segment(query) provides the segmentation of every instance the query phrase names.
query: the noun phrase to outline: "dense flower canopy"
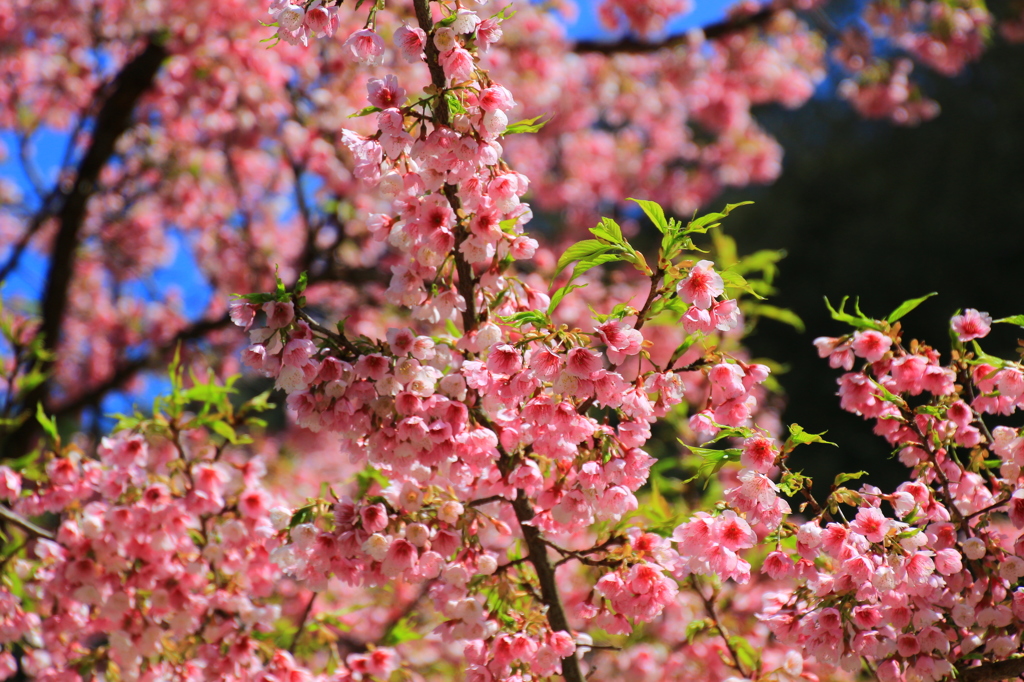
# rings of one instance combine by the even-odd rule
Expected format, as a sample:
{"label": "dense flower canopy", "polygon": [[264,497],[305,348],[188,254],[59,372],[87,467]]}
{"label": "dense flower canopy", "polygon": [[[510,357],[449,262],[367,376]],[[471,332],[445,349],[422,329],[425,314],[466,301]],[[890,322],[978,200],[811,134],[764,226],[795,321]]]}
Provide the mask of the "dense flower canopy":
{"label": "dense flower canopy", "polygon": [[[51,680],[274,680],[440,679],[846,680],[871,675],[883,680],[1001,679],[1020,674],[1024,563],[1024,435],[1004,419],[1024,405],[1022,362],[990,356],[979,346],[996,323],[1024,323],[969,309],[951,319],[951,353],[906,337],[900,320],[925,299],[910,300],[883,318],[831,309],[852,332],[814,342],[837,370],[841,407],[869,420],[907,467],[907,480],[893,491],[847,485],[862,473],[840,475],[823,499],[787,463],[794,448],[824,439],[791,424],[786,435],[770,403],[771,368],[748,357],[741,340],[760,315],[779,253],[740,256],[720,226],[741,204],[679,222],[724,188],[774,179],[782,152],[749,115],[756,104],[800,105],[824,77],[829,52],[850,72],[839,89],[863,113],[909,124],[938,112],[909,82],[911,58],[949,76],[979,57],[995,21],[980,3],[873,3],[831,43],[805,19],[822,9],[811,3],[737,7],[725,21],[679,38],[661,35],[686,2],[603,3],[601,17],[638,35],[613,43],[571,42],[549,7],[426,1],[347,4],[275,0],[266,8],[244,3],[17,3],[0,26],[4,128],[14,131],[36,197],[21,202],[11,187],[0,211],[10,274],[32,249],[49,253],[49,273],[38,311],[3,310],[7,465],[0,466],[0,512],[7,530],[0,570],[0,674]],[[121,415],[112,435],[69,434],[60,420],[122,385],[177,342],[202,338],[205,344],[170,363],[171,391],[146,414]],[[169,233],[177,233],[213,290],[204,319],[188,321],[170,290],[148,297],[128,295],[166,262]],[[29,162],[33,135],[71,128],[73,144],[52,190]],[[529,232],[534,207],[567,215],[561,245]],[[642,214],[655,246],[640,249],[604,208]],[[270,379],[275,390],[241,400],[232,371],[243,366]],[[285,402],[290,428],[275,434],[264,416],[271,399]],[[681,440],[685,457],[654,434],[665,426]],[[1013,40],[1017,18],[1007,16],[1000,29]]]}

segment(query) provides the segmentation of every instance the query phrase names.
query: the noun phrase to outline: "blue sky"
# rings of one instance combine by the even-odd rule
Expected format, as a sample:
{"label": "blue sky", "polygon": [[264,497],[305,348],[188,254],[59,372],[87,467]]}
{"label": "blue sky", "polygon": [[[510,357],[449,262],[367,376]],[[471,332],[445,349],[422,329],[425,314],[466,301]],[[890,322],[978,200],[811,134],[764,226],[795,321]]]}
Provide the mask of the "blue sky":
{"label": "blue sky", "polygon": [[[701,1],[695,0],[693,11],[670,22],[667,28],[668,34],[676,34],[685,32],[690,29],[705,26],[719,21],[725,17],[727,9],[735,4],[735,0],[728,2],[720,0]],[[597,16],[596,7],[597,3],[586,0],[578,0],[579,14],[577,21],[569,26],[570,34],[575,37],[591,39],[609,35],[606,29],[601,25]]]}

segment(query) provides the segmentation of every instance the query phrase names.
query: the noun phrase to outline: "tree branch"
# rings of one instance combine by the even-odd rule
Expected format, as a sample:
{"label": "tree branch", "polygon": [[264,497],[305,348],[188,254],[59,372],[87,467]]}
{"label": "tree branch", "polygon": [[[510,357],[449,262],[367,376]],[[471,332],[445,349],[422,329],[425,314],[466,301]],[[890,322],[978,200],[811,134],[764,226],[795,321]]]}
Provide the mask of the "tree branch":
{"label": "tree branch", "polygon": [[36,536],[52,540],[55,538],[53,533],[36,525],[21,515],[6,507],[0,504],[0,518],[9,522]]}
{"label": "tree branch", "polygon": [[[595,53],[608,55],[619,54],[645,54],[690,44],[690,36],[685,33],[671,36],[659,41],[647,41],[632,37],[626,37],[616,41],[589,40],[577,41],[571,50],[578,53]],[[757,27],[766,23],[776,14],[777,9],[769,6],[754,13],[713,23],[703,28],[704,39],[717,40],[753,27]]]}
{"label": "tree branch", "polygon": [[[41,308],[41,326],[44,348],[51,352],[56,350],[63,325],[76,254],[80,239],[80,231],[85,219],[89,199],[96,193],[100,174],[114,153],[116,143],[129,128],[135,108],[145,92],[150,89],[168,52],[155,38],[150,38],[144,49],[124,66],[113,81],[110,92],[96,116],[91,143],[79,164],[71,189],[58,198],[59,204],[54,213],[59,226],[50,257],[50,263]],[[33,420],[26,420],[6,441],[8,452],[19,453],[27,450],[37,429]],[[49,377],[24,396],[22,407],[26,409],[39,402],[44,402],[49,393],[51,381]],[[52,370],[54,360],[47,360],[43,367],[44,371]]]}
{"label": "tree branch", "polygon": [[54,417],[70,415],[96,403],[108,392],[120,388],[138,373],[157,363],[167,353],[182,343],[201,338],[211,332],[230,326],[231,320],[227,314],[220,318],[200,320],[182,329],[166,344],[153,350],[144,357],[123,363],[104,381],[86,392],[68,400],[48,410]]}
{"label": "tree branch", "polygon": [[[547,545],[539,529],[533,525],[534,511],[524,491],[520,490],[512,504],[529,552],[528,557],[537,575],[541,590],[541,598],[547,609],[547,618],[552,630],[556,632],[563,631],[571,635],[572,631],[561,603],[555,577],[555,570],[549,560],[547,553]],[[562,659],[562,674],[567,682],[583,682],[583,676],[575,653]]]}
{"label": "tree branch", "polygon": [[[458,290],[465,301],[466,309],[462,314],[464,330],[467,334],[476,329],[478,321],[476,309],[475,288],[476,282],[472,266],[466,261],[461,249],[462,244],[468,236],[468,232],[458,216],[461,205],[454,186],[445,183],[443,192],[456,218],[455,241],[453,252],[456,268],[459,277]],[[446,87],[446,78],[439,60],[439,52],[433,40],[433,22],[429,7],[429,0],[414,0],[415,12],[419,26],[427,36],[424,48],[426,61],[431,77],[432,84],[437,92],[434,116],[439,125],[450,127],[450,113],[447,100],[444,95]]]}
{"label": "tree branch", "polygon": [[1024,675],[1024,658],[1017,658],[993,663],[987,663],[980,666],[963,668],[958,669],[957,679],[961,682],[997,682],[1003,680],[1014,679]]}

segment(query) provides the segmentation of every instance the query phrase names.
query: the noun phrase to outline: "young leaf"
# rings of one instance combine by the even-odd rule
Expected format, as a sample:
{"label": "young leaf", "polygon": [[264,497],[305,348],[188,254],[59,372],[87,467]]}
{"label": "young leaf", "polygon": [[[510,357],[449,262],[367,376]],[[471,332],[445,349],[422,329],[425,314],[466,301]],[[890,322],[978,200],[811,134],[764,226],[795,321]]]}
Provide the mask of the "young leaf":
{"label": "young leaf", "polygon": [[749,201],[736,204],[728,204],[721,213],[711,213],[691,221],[686,227],[683,232],[684,234],[699,233],[703,233],[719,224],[719,221],[728,215],[736,208],[753,203]]}
{"label": "young leaf", "polygon": [[293,293],[297,296],[301,296],[305,291],[307,287],[308,283],[308,271],[303,271],[300,275],[297,282]]}
{"label": "young leaf", "polygon": [[833,319],[837,321],[846,323],[858,329],[874,329],[882,332],[883,328],[878,322],[863,315],[859,310],[859,305],[855,304],[857,315],[853,315],[849,314],[844,311],[845,305],[850,297],[844,297],[841,302],[838,310],[832,307],[827,297],[825,297],[825,302]]}
{"label": "young leaf", "polygon": [[353,118],[360,117],[374,113],[377,113],[382,111],[381,107],[373,106],[368,106],[354,113],[349,115],[348,118]]}
{"label": "young leaf", "polygon": [[905,301],[896,308],[886,319],[888,323],[892,324],[913,310],[930,297],[937,295],[937,292],[932,292],[921,297]]}
{"label": "young leaf", "polygon": [[760,652],[743,636],[739,635],[729,636],[729,642],[738,659],[737,662],[742,672],[744,670],[754,672],[760,670]]}
{"label": "young leaf", "polygon": [[59,442],[59,435],[55,419],[47,416],[44,410],[42,403],[40,401],[37,406],[36,416],[37,420],[47,435],[55,442]]}
{"label": "young leaf", "polygon": [[292,516],[289,524],[289,528],[294,528],[299,525],[312,521],[314,517],[315,504],[310,504],[303,507],[296,509]]}
{"label": "young leaf", "polygon": [[792,311],[788,309],[781,308],[771,305],[750,302],[745,310],[748,317],[759,316],[775,320],[791,326],[801,333],[805,330],[805,326],[801,318]]}
{"label": "young leaf", "polygon": [[758,294],[744,277],[734,270],[730,269],[719,273],[726,287],[735,288],[750,294],[759,300],[764,300],[764,297]]}
{"label": "young leaf", "polygon": [[706,618],[701,620],[695,620],[690,622],[687,626],[685,634],[688,644],[692,644],[696,636],[711,626],[711,624]]}
{"label": "young leaf", "polygon": [[528,323],[537,329],[544,328],[550,326],[550,322],[547,316],[544,312],[537,310],[532,310],[528,311],[523,311],[507,316],[500,317],[501,321],[505,323],[518,328]]}
{"label": "young leaf", "polygon": [[614,244],[624,244],[625,242],[620,226],[613,220],[604,216],[597,226],[588,230],[599,239],[605,240]]}
{"label": "young leaf", "polygon": [[632,198],[627,200],[637,203],[644,212],[659,230],[663,235],[668,231],[669,227],[663,208],[655,202],[647,200],[643,200]]}
{"label": "young leaf", "polygon": [[827,444],[835,446],[836,444],[823,439],[822,437],[827,431],[819,434],[815,434],[807,432],[799,425],[794,423],[789,425],[790,435],[785,444],[785,449],[789,450],[798,445],[817,443]]}
{"label": "young leaf", "polygon": [[540,121],[544,114],[532,118],[522,120],[508,126],[502,135],[524,133],[535,133],[542,129],[546,125],[547,121]]}
{"label": "young leaf", "polygon": [[868,471],[857,471],[859,472],[847,473],[841,473],[836,476],[834,480],[834,487],[837,487],[848,481],[858,479],[868,474]]}
{"label": "young leaf", "polygon": [[423,635],[411,627],[409,618],[403,618],[396,623],[385,635],[381,643],[386,646],[394,646],[406,642],[420,639]]}
{"label": "young leaf", "polygon": [[586,259],[587,257],[603,253],[609,250],[610,246],[595,239],[590,240],[584,240],[569,247],[558,260],[553,278],[557,278],[558,274],[571,262]]}
{"label": "young leaf", "polygon": [[461,101],[453,94],[449,92],[445,96],[449,109],[452,114],[465,114],[466,110]]}
{"label": "young leaf", "polygon": [[565,295],[573,290],[587,286],[586,284],[567,284],[556,291],[551,297],[550,303],[547,311],[548,315],[551,315]]}
{"label": "young leaf", "polygon": [[1024,315],[1017,315],[1013,316],[994,320],[995,323],[1004,323],[1013,324],[1019,326],[1024,327]]}
{"label": "young leaf", "polygon": [[787,472],[779,482],[778,487],[786,496],[790,497],[794,496],[810,484],[811,479],[799,472]]}
{"label": "young leaf", "polygon": [[237,444],[239,439],[234,429],[230,425],[225,422],[217,420],[212,422],[210,425],[214,432],[223,437],[231,444]]}

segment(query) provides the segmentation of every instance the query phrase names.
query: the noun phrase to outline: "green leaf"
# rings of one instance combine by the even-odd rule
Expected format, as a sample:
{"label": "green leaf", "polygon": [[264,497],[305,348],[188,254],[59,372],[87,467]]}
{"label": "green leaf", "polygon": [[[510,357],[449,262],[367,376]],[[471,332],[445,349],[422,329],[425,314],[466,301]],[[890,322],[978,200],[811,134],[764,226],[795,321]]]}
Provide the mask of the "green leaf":
{"label": "green leaf", "polygon": [[365,116],[373,113],[377,113],[383,110],[379,107],[375,106],[368,106],[354,113],[349,115],[348,118],[353,118]]}
{"label": "green leaf", "polygon": [[874,329],[882,332],[883,327],[876,321],[866,317],[859,310],[859,305],[855,304],[857,315],[853,315],[846,313],[844,309],[849,297],[844,297],[841,302],[838,310],[832,307],[827,297],[825,297],[825,302],[833,319],[837,321],[846,323],[858,329]]}
{"label": "green leaf", "polygon": [[994,320],[995,323],[1004,323],[1013,324],[1019,326],[1024,327],[1024,315],[1017,315],[1013,316]]}
{"label": "green leaf", "polygon": [[790,497],[794,496],[806,487],[812,480],[808,477],[799,472],[787,472],[780,480],[778,486],[781,492]]}
{"label": "green leaf", "polygon": [[451,336],[455,338],[462,338],[462,332],[458,328],[454,322],[454,321],[449,318],[445,320],[446,329]]}
{"label": "green leaf", "polygon": [[834,480],[834,486],[837,487],[848,481],[858,479],[869,474],[867,471],[857,471],[859,472],[847,473],[841,473],[836,476]]}
{"label": "green leaf", "polygon": [[740,448],[714,449],[687,445],[686,447],[695,455],[699,457],[702,461],[697,470],[696,474],[685,482],[689,482],[699,478],[705,478],[705,488],[712,476],[720,471],[726,463],[739,461],[743,452]]}
{"label": "green leaf", "polygon": [[589,239],[574,244],[567,249],[558,260],[555,272],[551,279],[557,278],[558,274],[571,262],[584,259],[591,256],[603,253],[609,250],[611,246],[595,239]]}
{"label": "green leaf", "polygon": [[551,301],[547,310],[548,315],[552,314],[566,294],[573,290],[585,287],[588,284],[568,284],[558,289],[551,297]]}
{"label": "green leaf", "polygon": [[891,392],[883,385],[877,381],[870,379],[879,392],[877,395],[881,397],[884,401],[899,405],[906,405],[906,401],[901,397]]}
{"label": "green leaf", "polygon": [[603,253],[587,258],[586,260],[578,262],[574,268],[571,280],[574,280],[588,270],[607,263],[625,260],[632,260],[619,253]]}
{"label": "green leaf", "polygon": [[729,269],[719,273],[726,287],[735,288],[750,294],[761,301],[765,299],[755,291],[747,280],[733,269]]}
{"label": "green leaf", "polygon": [[509,4],[493,17],[499,20],[506,20],[512,18],[517,12],[517,10],[513,10],[511,4]]}
{"label": "green leaf", "polygon": [[242,299],[254,304],[260,304],[276,300],[276,296],[264,293],[251,293],[249,294],[231,294],[234,296]]}
{"label": "green leaf", "polygon": [[37,404],[36,416],[37,420],[45,432],[55,443],[59,443],[59,435],[55,419],[47,416],[43,408],[42,401]]}
{"label": "green leaf", "polygon": [[422,634],[411,627],[409,618],[403,618],[396,623],[385,635],[382,641],[383,646],[393,646],[422,638]]}
{"label": "green leaf", "polygon": [[273,389],[269,389],[246,401],[243,405],[241,409],[245,411],[263,412],[274,408],[275,404],[270,402],[269,399]]}
{"label": "green leaf", "polygon": [[707,629],[712,626],[706,618],[701,620],[695,620],[690,622],[687,626],[685,634],[688,644],[692,644],[696,636]]}
{"label": "green leaf", "polygon": [[308,283],[308,271],[303,271],[300,275],[296,285],[293,293],[297,296],[301,296],[305,291],[307,287]]}
{"label": "green leaf", "polygon": [[760,670],[760,652],[742,635],[729,636],[729,642],[738,659],[737,664],[741,667],[741,671],[746,671],[745,674]]}
{"label": "green leaf", "polygon": [[309,504],[295,510],[289,523],[289,529],[294,528],[299,525],[312,522],[314,517],[315,504]]}
{"label": "green leaf", "polygon": [[278,274],[278,269],[275,265],[276,292],[275,290],[277,300],[282,302],[288,300],[287,291],[285,284]]}
{"label": "green leaf", "polygon": [[835,446],[836,444],[823,439],[822,437],[827,431],[817,434],[807,432],[799,425],[794,423],[789,425],[789,430],[790,434],[785,445],[785,450],[790,450],[795,446],[814,443],[821,443]]}
{"label": "green leaf", "polygon": [[355,476],[358,487],[358,494],[357,499],[362,500],[375,482],[383,489],[390,485],[390,480],[375,468],[371,466],[367,466]]}
{"label": "green leaf", "polygon": [[503,134],[504,135],[524,133],[535,133],[539,131],[545,126],[548,121],[539,121],[546,114],[542,114],[530,119],[525,119],[512,124],[507,127]]}
{"label": "green leaf", "polygon": [[449,15],[441,20],[437,22],[436,26],[445,27],[452,25],[458,18],[458,14],[453,12],[453,13]]}
{"label": "green leaf", "polygon": [[604,216],[597,226],[588,230],[599,239],[603,239],[614,244],[624,244],[625,242],[620,226],[613,220]]}
{"label": "green leaf", "polygon": [[905,301],[896,308],[886,319],[888,323],[892,324],[913,310],[930,297],[937,295],[937,292],[932,292],[921,297]]}
{"label": "green leaf", "polygon": [[669,230],[669,224],[662,207],[657,203],[652,201],[630,198],[627,200],[636,202],[663,235]]}
{"label": "green leaf", "polygon": [[722,213],[711,213],[691,221],[683,231],[683,234],[704,233],[710,229],[717,226],[720,220],[724,218],[728,215],[736,208],[746,205],[753,204],[752,200],[735,204],[727,204]]}
{"label": "green leaf", "polygon": [[215,404],[219,403],[229,394],[237,393],[236,389],[211,383],[209,384],[199,384],[185,391],[183,395],[188,400]]}
{"label": "green leaf", "polygon": [[805,326],[801,318],[791,310],[777,307],[769,304],[763,304],[750,302],[745,310],[748,316],[759,316],[775,320],[791,326],[799,332],[805,331]]}
{"label": "green leaf", "polygon": [[1004,368],[1007,364],[1007,361],[997,357],[989,355],[983,351],[976,339],[971,341],[971,343],[975,353],[975,358],[969,364],[988,364],[998,369]]}
{"label": "green leaf", "polygon": [[238,440],[238,437],[235,431],[230,425],[225,422],[217,420],[211,423],[210,425],[213,431],[227,440],[230,444],[237,444]]}
{"label": "green leaf", "polygon": [[526,324],[530,324],[537,329],[545,328],[550,326],[550,321],[548,317],[544,312],[537,310],[532,310],[528,311],[523,311],[507,316],[500,316],[501,321],[512,326],[521,327]]}
{"label": "green leaf", "polygon": [[450,112],[454,114],[465,114],[466,110],[461,101],[453,94],[449,92],[445,96]]}

